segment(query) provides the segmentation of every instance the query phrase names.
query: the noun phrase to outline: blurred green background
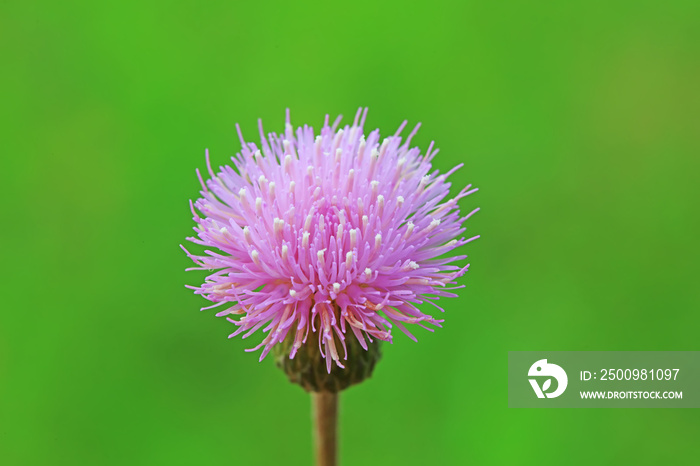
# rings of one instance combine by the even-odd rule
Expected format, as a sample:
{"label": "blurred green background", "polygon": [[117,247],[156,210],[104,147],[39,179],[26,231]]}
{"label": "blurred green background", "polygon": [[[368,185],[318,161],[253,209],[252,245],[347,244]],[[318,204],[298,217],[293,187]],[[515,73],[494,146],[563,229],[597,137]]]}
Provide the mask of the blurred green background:
{"label": "blurred green background", "polygon": [[435,164],[441,171],[463,161],[466,166],[452,177],[455,186],[472,182],[482,190],[462,203],[463,208],[483,207],[467,226],[483,238],[467,247],[472,266],[459,299],[444,300],[446,326],[434,334],[418,331],[419,343],[399,335],[370,380],[342,395],[341,456],[343,465],[652,464],[698,464],[700,421],[697,410],[516,410],[507,408],[507,352],[511,350],[698,350],[699,308],[700,31],[698,2],[373,2],[349,2],[4,2],[0,4],[2,195],[2,311],[0,323],[0,462],[9,465],[225,465],[311,464],[309,397],[273,366],[244,351],[251,342],[226,338],[234,327],[210,311],[197,312],[206,302],[183,287],[201,281],[178,246],[192,231],[188,200],[199,195],[195,167],[203,168],[205,147],[219,166],[239,149],[234,124],[253,140],[258,116],[270,131],[282,131],[285,107],[291,108],[293,123],[320,126],[325,113],[352,116],[359,106],[369,106],[368,126],[392,133],[403,119],[424,124],[416,141],[424,149],[433,138],[441,149]]}

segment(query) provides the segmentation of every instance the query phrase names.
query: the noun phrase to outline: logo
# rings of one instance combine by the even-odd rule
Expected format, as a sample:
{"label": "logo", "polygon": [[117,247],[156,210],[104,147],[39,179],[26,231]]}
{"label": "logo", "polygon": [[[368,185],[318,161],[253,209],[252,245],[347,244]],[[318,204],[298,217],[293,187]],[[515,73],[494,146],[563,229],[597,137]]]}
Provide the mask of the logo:
{"label": "logo", "polygon": [[[533,377],[547,377],[540,388],[537,379],[530,378],[529,381],[538,398],[555,398],[561,395],[566,389],[568,382],[568,378],[566,373],[559,365],[548,363],[546,358],[534,363],[529,369],[528,376]],[[550,392],[546,392],[551,388],[552,377],[557,381],[556,390]]]}

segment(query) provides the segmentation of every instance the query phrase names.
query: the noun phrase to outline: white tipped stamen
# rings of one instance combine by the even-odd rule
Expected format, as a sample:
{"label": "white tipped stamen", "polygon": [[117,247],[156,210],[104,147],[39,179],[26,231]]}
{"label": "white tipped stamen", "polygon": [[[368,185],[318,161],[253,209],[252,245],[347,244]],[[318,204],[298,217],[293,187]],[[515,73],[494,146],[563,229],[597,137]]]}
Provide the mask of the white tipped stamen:
{"label": "white tipped stamen", "polygon": [[454,199],[450,199],[450,200],[446,202],[441,205],[435,210],[433,214],[435,215],[440,213],[446,210],[452,209],[456,204],[458,202]]}
{"label": "white tipped stamen", "polygon": [[369,168],[367,172],[367,173],[369,177],[373,177],[377,164],[377,162],[379,158],[379,154],[377,150],[373,149],[371,153],[370,160]]}
{"label": "white tipped stamen", "polygon": [[302,243],[302,247],[306,249],[308,249],[309,245],[309,241],[310,233],[307,231],[306,230],[303,234]]}
{"label": "white tipped stamen", "polygon": [[317,257],[321,264],[325,264],[325,258],[324,254],[326,249],[323,249],[317,252]]}
{"label": "white tipped stamen", "polygon": [[287,260],[288,258],[288,247],[287,245],[283,245],[281,249],[281,257],[283,260]]}
{"label": "white tipped stamen", "polygon": [[377,234],[375,237],[375,248],[377,248],[377,249],[381,246],[382,240],[382,236],[381,234]]}
{"label": "white tipped stamen", "polygon": [[343,236],[344,231],[344,227],[343,224],[338,224],[336,233],[336,237],[338,241],[341,241]]}
{"label": "white tipped stamen", "polygon": [[360,141],[358,149],[358,161],[361,162],[364,155],[365,150],[366,146],[366,141],[364,135],[362,135]]}
{"label": "white tipped stamen", "polygon": [[284,220],[283,220],[279,218],[275,217],[273,222],[274,228],[274,235],[278,237],[282,235],[284,226]]}
{"label": "white tipped stamen", "polygon": [[384,155],[389,143],[389,139],[387,138],[385,138],[382,143],[380,147],[379,154],[377,155]]}
{"label": "white tipped stamen", "polygon": [[340,292],[341,285],[337,282],[333,284],[333,292],[337,294],[338,293]]}
{"label": "white tipped stamen", "polygon": [[267,185],[268,181],[265,177],[261,175],[258,180],[258,185],[261,192],[263,196],[264,197],[267,193],[268,186]]}
{"label": "white tipped stamen", "polygon": [[336,149],[335,157],[335,161],[340,164],[342,152],[342,148],[337,148],[339,149]]}
{"label": "white tipped stamen", "polygon": [[377,211],[379,216],[381,217],[383,216],[385,200],[383,195],[379,195],[377,198],[377,203],[378,209]]}
{"label": "white tipped stamen", "polygon": [[288,154],[288,155],[285,156],[284,165],[285,170],[288,174],[289,173],[291,165],[292,160],[292,156]]}
{"label": "white tipped stamen", "polygon": [[420,194],[424,190],[429,181],[430,177],[426,175],[422,177],[417,190]]}
{"label": "white tipped stamen", "polygon": [[298,293],[295,290],[291,289],[290,288],[289,295],[293,298],[295,298],[296,297]]}
{"label": "white tipped stamen", "polygon": [[275,182],[271,182],[269,185],[269,196],[270,202],[273,202],[275,199],[275,192],[276,184]]}
{"label": "white tipped stamen", "polygon": [[333,144],[334,147],[337,147],[344,134],[344,130],[342,128],[338,130],[334,139]]}
{"label": "white tipped stamen", "polygon": [[314,144],[314,152],[317,157],[320,157],[322,153],[322,135],[321,137],[320,135],[316,137]]}
{"label": "white tipped stamen", "polygon": [[410,284],[423,285],[431,285],[430,280],[422,278],[412,278],[405,282],[405,284],[406,284],[412,285]]}
{"label": "white tipped stamen", "polygon": [[309,231],[313,218],[313,212],[314,211],[310,212],[306,218],[304,225],[304,231]]}
{"label": "white tipped stamen", "polygon": [[406,239],[409,237],[410,237],[414,230],[415,225],[414,224],[412,221],[409,221],[407,225],[407,229],[405,235],[404,234],[404,239]]}
{"label": "white tipped stamen", "polygon": [[243,229],[244,237],[246,241],[249,245],[252,245],[253,241],[252,239],[252,235],[248,226],[245,226]]}
{"label": "white tipped stamen", "polygon": [[368,220],[368,216],[363,214],[362,219],[363,230],[366,229],[369,221]]}
{"label": "white tipped stamen", "polygon": [[397,199],[397,208],[401,208],[405,200],[403,196],[398,196]]}
{"label": "white tipped stamen", "polygon": [[325,229],[325,217],[322,215],[320,215],[319,218],[319,231],[323,232]]}
{"label": "white tipped stamen", "polygon": [[354,182],[355,169],[351,169],[348,173],[347,182],[346,186],[348,191],[352,190]]}
{"label": "white tipped stamen", "polygon": [[296,183],[293,181],[291,181],[289,185],[289,191],[292,197],[292,200],[296,199],[295,198],[295,189]]}
{"label": "white tipped stamen", "polygon": [[426,230],[428,232],[432,231],[433,230],[438,226],[439,226],[441,222],[440,221],[439,219],[433,219]]}
{"label": "white tipped stamen", "polygon": [[346,253],[346,259],[345,264],[346,266],[346,270],[350,270],[351,267],[353,262],[353,252],[351,251]]}
{"label": "white tipped stamen", "polygon": [[262,205],[263,201],[261,197],[256,197],[255,204],[256,213],[259,215],[262,215]]}
{"label": "white tipped stamen", "polygon": [[369,268],[365,268],[364,273],[366,279],[370,279],[372,275],[372,270]]}
{"label": "white tipped stamen", "polygon": [[251,253],[251,256],[253,261],[256,265],[260,265],[260,263],[259,254],[257,250],[253,250]]}
{"label": "white tipped stamen", "polygon": [[350,231],[350,236],[351,248],[355,249],[357,242],[357,229],[353,229],[351,230]]}

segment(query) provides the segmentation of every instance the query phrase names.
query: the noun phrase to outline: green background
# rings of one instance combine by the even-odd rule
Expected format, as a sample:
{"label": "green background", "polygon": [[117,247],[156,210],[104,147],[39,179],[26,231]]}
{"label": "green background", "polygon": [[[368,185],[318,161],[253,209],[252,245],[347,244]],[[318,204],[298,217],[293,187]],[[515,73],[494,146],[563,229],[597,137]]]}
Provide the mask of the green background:
{"label": "green background", "polygon": [[290,107],[294,123],[320,125],[325,113],[352,115],[359,106],[369,106],[368,126],[392,133],[403,119],[424,124],[415,142],[424,148],[433,138],[441,149],[434,165],[443,170],[463,161],[466,166],[452,177],[455,187],[471,182],[482,189],[461,203],[463,208],[483,207],[467,226],[483,238],[467,247],[472,266],[459,299],[445,300],[445,328],[434,333],[418,332],[418,344],[398,335],[371,380],[342,395],[341,456],[343,465],[582,464],[697,464],[700,421],[697,410],[519,410],[507,408],[507,351],[512,350],[698,350],[699,272],[700,27],[698,2],[375,2],[39,2],[18,0],[0,3],[0,118],[2,158],[2,311],[0,323],[0,459],[6,465],[225,465],[306,464],[311,463],[309,398],[300,388],[289,385],[273,363],[243,351],[251,342],[226,338],[234,326],[198,309],[206,302],[183,287],[203,278],[183,271],[190,263],[179,247],[193,226],[187,200],[199,194],[194,168],[203,168],[205,147],[219,166],[239,149],[234,123],[253,139],[260,116],[269,130],[282,131],[285,107]]}

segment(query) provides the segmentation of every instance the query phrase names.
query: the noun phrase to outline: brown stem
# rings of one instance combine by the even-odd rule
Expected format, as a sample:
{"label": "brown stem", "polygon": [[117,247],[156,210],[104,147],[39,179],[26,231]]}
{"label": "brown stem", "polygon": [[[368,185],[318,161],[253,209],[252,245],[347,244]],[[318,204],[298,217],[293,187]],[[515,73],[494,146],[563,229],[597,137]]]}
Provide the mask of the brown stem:
{"label": "brown stem", "polygon": [[324,391],[320,392],[312,392],[312,412],[317,466],[337,466],[337,430],[338,408],[338,393]]}

